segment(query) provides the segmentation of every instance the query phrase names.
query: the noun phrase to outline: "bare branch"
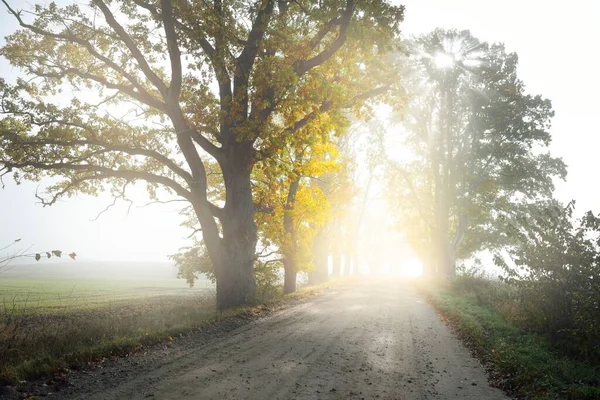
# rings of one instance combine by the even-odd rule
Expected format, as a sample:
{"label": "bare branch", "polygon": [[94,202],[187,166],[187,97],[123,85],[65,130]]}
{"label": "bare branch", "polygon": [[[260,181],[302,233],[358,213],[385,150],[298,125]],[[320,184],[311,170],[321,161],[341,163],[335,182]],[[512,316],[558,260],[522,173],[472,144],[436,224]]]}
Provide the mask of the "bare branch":
{"label": "bare branch", "polygon": [[266,254],[260,253],[258,253],[256,254],[257,258],[264,258],[269,257],[275,254],[279,254],[282,252],[279,250],[275,250]]}
{"label": "bare branch", "polygon": [[6,166],[2,166],[4,167],[0,168],[0,184],[3,190],[5,188],[5,184],[3,179],[5,175],[9,174],[11,171],[11,169]]}
{"label": "bare branch", "polygon": [[17,239],[15,240],[8,245],[2,248],[0,248],[0,251],[3,251],[13,246],[17,243],[21,241],[21,239]]}
{"label": "bare branch", "polygon": [[162,201],[160,200],[155,200],[147,203],[143,205],[136,207],[139,208],[144,208],[154,204],[166,204],[182,202],[187,202],[187,200],[183,199],[173,199],[171,200]]}
{"label": "bare branch", "polygon": [[276,258],[278,259],[273,259],[265,261],[263,263],[264,266],[268,265],[269,263],[278,262],[283,262],[283,259],[281,258]]}
{"label": "bare branch", "polygon": [[197,233],[202,232],[202,229],[200,228],[195,228],[192,233],[185,238],[186,240],[191,238]]}
{"label": "bare branch", "polygon": [[29,247],[24,250],[18,251],[17,251],[10,256],[5,256],[4,258],[0,258],[0,272],[6,272],[16,267],[14,266],[13,266],[9,268],[8,267],[12,261],[18,258],[34,256],[36,254],[27,254],[27,253],[33,246],[34,245],[30,245]]}
{"label": "bare branch", "polygon": [[101,215],[108,211],[111,208],[115,206],[118,199],[121,199],[125,201],[129,202],[128,211],[127,209],[126,216],[128,216],[129,215],[131,208],[133,204],[133,201],[127,198],[126,195],[126,189],[127,185],[132,181],[126,181],[122,187],[118,195],[113,197],[113,202],[106,207],[106,208],[99,212],[95,218],[91,219],[91,221],[95,221],[99,219]]}

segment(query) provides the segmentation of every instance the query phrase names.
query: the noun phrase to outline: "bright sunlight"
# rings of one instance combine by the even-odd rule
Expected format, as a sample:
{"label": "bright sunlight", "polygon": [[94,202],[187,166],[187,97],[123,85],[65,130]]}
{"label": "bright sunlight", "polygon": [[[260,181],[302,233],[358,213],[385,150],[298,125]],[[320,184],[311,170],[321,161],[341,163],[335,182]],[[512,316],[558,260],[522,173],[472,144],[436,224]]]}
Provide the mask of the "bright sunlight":
{"label": "bright sunlight", "polygon": [[455,59],[454,55],[444,52],[440,52],[435,55],[433,59],[435,64],[437,68],[442,69],[448,69],[452,68],[455,64]]}

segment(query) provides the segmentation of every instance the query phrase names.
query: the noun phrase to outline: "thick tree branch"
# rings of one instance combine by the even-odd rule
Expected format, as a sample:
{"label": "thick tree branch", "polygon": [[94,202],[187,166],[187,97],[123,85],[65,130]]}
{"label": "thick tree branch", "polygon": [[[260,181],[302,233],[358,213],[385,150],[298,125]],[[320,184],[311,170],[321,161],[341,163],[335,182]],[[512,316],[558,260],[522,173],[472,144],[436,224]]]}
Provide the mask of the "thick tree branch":
{"label": "thick tree branch", "polygon": [[[193,179],[192,175],[181,167],[175,162],[168,157],[154,150],[137,147],[132,147],[124,145],[105,142],[96,139],[72,140],[37,139],[24,141],[22,145],[33,146],[37,146],[54,145],[63,147],[84,146],[98,146],[109,151],[118,151],[126,153],[130,155],[140,155],[148,157],[158,161],[184,180],[189,184]],[[33,121],[34,124],[39,126],[48,125],[54,123],[58,123],[62,125],[76,127],[86,130],[95,136],[93,130],[85,125],[72,122],[56,120],[50,120],[48,121]]]}
{"label": "thick tree branch", "polygon": [[100,84],[108,89],[114,89],[126,94],[142,103],[159,110],[164,111],[166,110],[166,105],[162,102],[150,95],[135,91],[133,86],[114,83],[109,81],[105,78],[82,71],[78,69],[59,66],[54,66],[55,68],[59,68],[61,72],[52,72],[34,71],[36,75],[43,77],[60,79],[68,77],[70,75],[79,77],[83,79],[88,79]]}
{"label": "thick tree branch", "polygon": [[171,66],[171,81],[168,93],[168,99],[171,101],[179,101],[179,96],[181,91],[182,75],[181,55],[177,41],[177,35],[175,30],[171,0],[161,0],[162,8],[162,17]]}
{"label": "thick tree branch", "polygon": [[[173,18],[173,22],[176,27],[181,30],[192,36],[196,39],[207,56],[211,62],[214,62],[213,57],[214,57],[215,49],[210,43],[204,36],[200,34],[197,29],[193,29],[187,26],[182,22],[174,17]],[[153,5],[142,0],[132,0],[135,4],[147,10],[156,18],[160,20],[162,15],[157,8]],[[198,23],[201,21],[193,21]]]}
{"label": "thick tree branch", "polygon": [[215,145],[207,138],[195,129],[191,128],[187,128],[187,132],[191,137],[200,147],[217,160],[219,160],[223,153],[222,148]]}
{"label": "thick tree branch", "polygon": [[62,78],[75,71],[80,72],[75,75],[85,78],[91,79],[111,89],[116,89],[129,95],[139,101],[152,107],[162,110],[164,109],[164,105],[150,94],[137,79],[112,60],[98,52],[89,41],[71,34],[59,34],[45,30],[33,25],[25,23],[19,12],[10,7],[6,0],[2,0],[10,14],[13,15],[21,27],[25,28],[39,35],[61,41],[77,43],[84,47],[91,55],[122,76],[130,82],[132,86],[125,85],[121,84],[111,83],[106,79],[81,71],[64,67],[55,66],[64,71],[64,75],[60,74],[40,74],[40,76]]}
{"label": "thick tree branch", "polygon": [[302,76],[310,70],[322,64],[331,58],[345,43],[347,36],[347,31],[351,21],[354,10],[354,0],[347,0],[345,9],[341,17],[339,33],[336,39],[332,42],[330,46],[325,49],[315,56],[307,60],[303,61],[297,62],[294,69],[298,76]]}
{"label": "thick tree branch", "polygon": [[138,65],[146,77],[156,88],[160,92],[164,99],[166,99],[168,95],[168,89],[166,85],[162,80],[152,69],[132,38],[116,20],[109,7],[105,4],[103,0],[93,0],[93,4],[96,4],[105,16],[106,21],[109,25],[119,37],[121,41],[125,44],[131,53],[132,57],[136,60]]}
{"label": "thick tree branch", "polygon": [[6,175],[11,172],[12,172],[11,169],[4,165],[3,164],[1,169],[0,167],[0,186],[3,190],[5,188],[5,184],[3,179],[5,175]]}
{"label": "thick tree branch", "polygon": [[248,86],[251,70],[254,65],[258,51],[274,9],[275,0],[264,0],[250,31],[246,45],[236,61],[234,80],[234,95],[244,113],[244,117],[247,117],[248,103]]}
{"label": "thick tree branch", "polygon": [[310,122],[317,118],[320,115],[327,112],[332,108],[333,104],[332,102],[327,100],[323,100],[318,110],[314,110],[306,115],[301,119],[297,121],[291,126],[285,129],[289,133],[295,133],[306,126]]}
{"label": "thick tree branch", "polygon": [[263,39],[268,25],[274,9],[274,0],[265,0],[263,2],[250,31],[245,47],[236,61],[238,71],[243,75],[247,75],[251,70],[253,66],[261,43]]}
{"label": "thick tree branch", "polygon": [[326,35],[332,31],[334,27],[339,26],[342,22],[342,18],[336,17],[328,21],[328,23],[320,29],[312,40],[311,39],[310,45],[311,49],[316,48],[321,42]]}
{"label": "thick tree branch", "polygon": [[[206,196],[207,187],[205,169],[199,154],[194,145],[193,140],[212,156],[218,160],[221,154],[219,149],[211,142],[197,131],[189,126],[183,115],[179,102],[179,96],[181,91],[182,73],[181,56],[177,41],[177,37],[175,29],[171,0],[161,0],[162,8],[162,16],[171,66],[172,73],[171,82],[167,99],[168,111],[176,129],[178,144],[192,170],[194,181],[198,183],[203,194]],[[217,216],[218,211],[211,207],[214,215]]]}
{"label": "thick tree branch", "polygon": [[383,94],[387,92],[391,89],[391,85],[381,86],[376,88],[360,94],[353,97],[350,102],[345,107],[348,108],[365,101]]}
{"label": "thick tree branch", "polygon": [[193,200],[192,194],[178,183],[170,178],[144,171],[134,170],[116,170],[106,167],[88,164],[77,164],[68,162],[46,163],[33,161],[21,162],[2,161],[5,165],[11,168],[16,168],[21,169],[31,167],[44,171],[53,170],[82,171],[97,172],[106,176],[104,177],[121,178],[133,181],[136,180],[141,180],[162,185],[171,189],[180,196],[187,199],[192,202]]}
{"label": "thick tree branch", "polygon": [[274,206],[262,206],[258,204],[255,203],[254,205],[254,209],[255,213],[274,214],[275,208]]}

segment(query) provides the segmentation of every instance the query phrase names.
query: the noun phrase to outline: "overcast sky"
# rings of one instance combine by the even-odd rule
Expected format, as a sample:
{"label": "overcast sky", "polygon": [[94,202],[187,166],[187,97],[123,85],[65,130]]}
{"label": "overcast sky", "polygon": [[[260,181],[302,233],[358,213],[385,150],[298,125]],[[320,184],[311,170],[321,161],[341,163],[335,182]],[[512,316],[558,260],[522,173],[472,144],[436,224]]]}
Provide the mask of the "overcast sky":
{"label": "overcast sky", "polygon": [[[474,1],[464,0],[408,0],[398,2],[406,5],[406,16],[403,30],[406,35],[425,33],[437,27],[468,29],[479,39],[490,42],[504,42],[509,50],[519,54],[519,76],[525,82],[528,93],[543,95],[552,100],[556,114],[552,130],[554,140],[551,148],[554,154],[563,157],[570,169],[566,184],[559,184],[557,195],[563,200],[576,199],[579,211],[591,209],[600,210],[600,192],[596,176],[599,165],[600,132],[596,119],[600,109],[599,49],[600,35],[600,0],[574,0],[567,3],[555,1],[531,0]],[[105,213],[96,221],[90,221],[112,201],[109,197],[93,198],[82,196],[67,199],[51,207],[43,207],[37,203],[34,194],[38,184],[27,183],[17,187],[6,178],[6,188],[0,192],[0,246],[20,237],[24,246],[34,245],[32,250],[41,251],[57,248],[78,253],[81,260],[146,261],[163,261],[185,243],[184,239],[190,232],[178,226],[181,220],[174,205],[152,206],[144,208],[133,207],[127,216],[127,204],[121,204]],[[3,9],[0,14],[0,37],[15,30],[15,25]],[[0,59],[0,75],[6,77],[16,72]]]}

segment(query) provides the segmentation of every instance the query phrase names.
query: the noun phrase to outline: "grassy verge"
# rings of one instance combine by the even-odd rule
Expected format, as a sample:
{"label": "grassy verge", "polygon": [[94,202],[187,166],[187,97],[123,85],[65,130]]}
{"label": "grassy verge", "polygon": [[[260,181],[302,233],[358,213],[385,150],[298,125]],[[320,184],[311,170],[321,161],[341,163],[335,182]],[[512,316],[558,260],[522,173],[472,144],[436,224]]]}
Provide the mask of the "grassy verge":
{"label": "grassy verge", "polygon": [[600,399],[600,366],[593,366],[561,355],[557,349],[553,349],[544,337],[520,328],[506,317],[515,311],[509,311],[510,288],[494,287],[497,307],[491,307],[492,302],[489,298],[482,298],[480,293],[461,291],[456,288],[432,284],[423,284],[421,288],[442,317],[452,326],[460,337],[492,371],[493,380],[499,386],[520,398],[537,399]]}
{"label": "grassy verge", "polygon": [[333,282],[322,285],[306,288],[287,296],[278,293],[261,304],[222,312],[215,311],[214,295],[196,296],[166,295],[119,301],[111,301],[101,306],[96,305],[89,309],[76,308],[64,309],[59,312],[41,312],[31,313],[29,309],[5,308],[0,320],[0,382],[13,383],[51,375],[65,370],[83,368],[86,363],[93,362],[109,357],[117,357],[144,349],[150,346],[175,340],[176,338],[216,326],[225,321],[233,319],[249,319],[268,314],[297,301],[314,296],[339,283]]}

